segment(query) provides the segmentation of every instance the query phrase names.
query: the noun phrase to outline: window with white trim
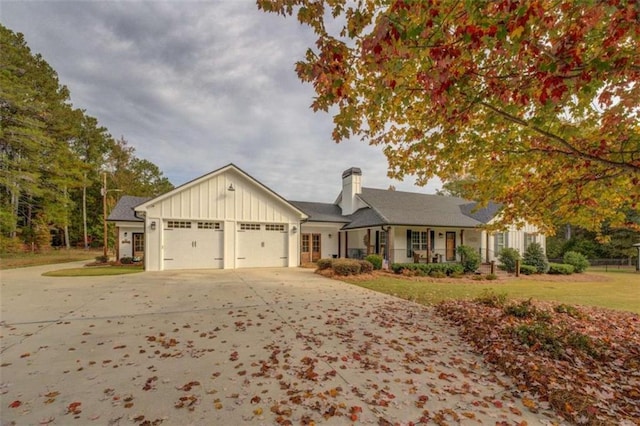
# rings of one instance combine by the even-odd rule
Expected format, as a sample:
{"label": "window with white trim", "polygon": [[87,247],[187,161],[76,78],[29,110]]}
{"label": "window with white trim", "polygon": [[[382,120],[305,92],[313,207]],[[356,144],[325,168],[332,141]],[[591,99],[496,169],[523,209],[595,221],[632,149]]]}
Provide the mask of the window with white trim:
{"label": "window with white trim", "polygon": [[500,251],[505,248],[508,247],[508,234],[507,232],[503,232],[501,233],[495,233],[494,236],[494,251],[496,256],[499,255]]}
{"label": "window with white trim", "polygon": [[275,231],[284,232],[285,230],[285,225],[283,224],[265,224],[265,230],[270,231]]}
{"label": "window with white trim", "polygon": [[221,228],[221,223],[217,222],[198,222],[197,225],[198,229],[203,229],[220,230]]}
{"label": "window with white trim", "polygon": [[533,243],[536,242],[536,238],[535,234],[531,233],[525,233],[524,236],[524,250],[526,251],[529,246]]}
{"label": "window with white trim", "polygon": [[167,222],[167,228],[172,229],[180,229],[178,228],[186,229],[190,229],[192,224],[191,221],[184,221],[170,220],[168,221]]}
{"label": "window with white trim", "polygon": [[[407,230],[407,257],[413,257],[413,253],[415,250],[424,251],[428,250],[427,235],[427,231],[417,231]],[[432,229],[430,232],[431,245],[430,250],[434,251],[435,243],[435,234]]]}
{"label": "window with white trim", "polygon": [[261,229],[261,225],[260,224],[252,223],[241,223],[240,226],[240,230],[244,231],[251,230],[259,230]]}

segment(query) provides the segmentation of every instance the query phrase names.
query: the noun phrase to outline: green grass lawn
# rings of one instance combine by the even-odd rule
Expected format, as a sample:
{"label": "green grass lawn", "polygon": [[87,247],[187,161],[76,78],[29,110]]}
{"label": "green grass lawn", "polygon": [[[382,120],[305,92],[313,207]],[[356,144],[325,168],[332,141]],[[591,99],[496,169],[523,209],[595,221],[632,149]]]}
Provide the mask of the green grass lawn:
{"label": "green grass lawn", "polygon": [[411,278],[382,274],[371,280],[340,278],[356,285],[423,304],[432,305],[448,299],[472,299],[489,290],[498,294],[503,293],[512,299],[532,299],[579,305],[596,306],[625,311],[640,313],[640,274],[630,270],[609,272],[590,272],[565,277],[551,278],[544,276],[539,278],[531,277],[506,277],[493,281],[476,281],[448,279],[442,280],[424,278]]}
{"label": "green grass lawn", "polygon": [[99,266],[94,267],[72,268],[47,272],[43,274],[43,276],[58,277],[76,277],[99,276],[121,275],[143,272],[143,266],[116,266],[118,267],[107,266],[103,267]]}
{"label": "green grass lawn", "polygon": [[102,254],[102,249],[95,249],[89,250],[79,249],[61,250],[52,250],[42,253],[32,253],[28,252],[24,253],[6,254],[0,255],[0,270],[32,266],[44,265],[85,260],[93,260],[98,256]]}

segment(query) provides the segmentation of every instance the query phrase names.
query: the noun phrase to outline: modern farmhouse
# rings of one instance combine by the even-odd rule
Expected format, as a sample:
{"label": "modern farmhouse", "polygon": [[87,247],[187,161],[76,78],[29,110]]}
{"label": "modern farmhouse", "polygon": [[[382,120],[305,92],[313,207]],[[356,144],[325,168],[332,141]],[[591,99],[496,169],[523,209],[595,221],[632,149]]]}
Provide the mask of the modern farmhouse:
{"label": "modern farmhouse", "polygon": [[175,269],[266,267],[290,267],[328,257],[360,258],[372,253],[379,254],[390,263],[418,260],[428,262],[452,262],[457,260],[456,247],[463,244],[477,249],[485,262],[493,261],[503,247],[512,247],[523,252],[530,243],[537,242],[545,248],[545,238],[531,224],[519,229],[511,227],[504,232],[489,232],[481,228],[496,218],[499,208],[494,203],[479,209],[476,203],[460,198],[362,187],[362,172],[358,167],[345,170],[342,175],[342,187],[334,204],[286,200],[232,163],[155,198],[123,196],[107,219],[116,224],[118,237],[117,257],[144,257],[145,269],[152,271]]}

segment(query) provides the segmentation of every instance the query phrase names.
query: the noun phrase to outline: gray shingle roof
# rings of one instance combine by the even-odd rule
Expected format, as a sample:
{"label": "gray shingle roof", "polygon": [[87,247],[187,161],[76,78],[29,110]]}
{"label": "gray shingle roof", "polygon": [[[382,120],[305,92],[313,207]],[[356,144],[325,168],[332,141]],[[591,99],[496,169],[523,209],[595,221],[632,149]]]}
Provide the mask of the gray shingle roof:
{"label": "gray shingle roof", "polygon": [[153,197],[140,197],[123,195],[118,202],[107,218],[108,221],[119,221],[142,222],[142,219],[135,216],[134,207],[135,207],[151,199]]}
{"label": "gray shingle roof", "polygon": [[382,217],[373,209],[366,207],[367,208],[362,208],[353,213],[352,215],[348,216],[351,221],[342,228],[346,230],[362,228],[377,226],[388,225],[389,223],[386,219]]}
{"label": "gray shingle roof", "polygon": [[344,228],[359,228],[384,224],[403,225],[426,226],[474,227],[485,223],[493,217],[498,210],[498,206],[493,204],[483,209],[473,212],[476,203],[456,197],[451,197],[429,194],[425,194],[367,188],[363,188],[359,197],[374,210],[375,215],[370,212],[356,212],[353,216],[354,221]]}
{"label": "gray shingle roof", "polygon": [[485,224],[492,220],[500,210],[501,205],[493,202],[489,202],[486,207],[478,208],[479,203],[475,202],[471,202],[460,206],[462,213],[484,224]]}
{"label": "gray shingle roof", "polygon": [[308,221],[321,222],[329,222],[344,223],[349,222],[349,218],[342,216],[340,207],[334,204],[313,202],[295,201],[288,201],[293,205],[305,213],[309,217]]}

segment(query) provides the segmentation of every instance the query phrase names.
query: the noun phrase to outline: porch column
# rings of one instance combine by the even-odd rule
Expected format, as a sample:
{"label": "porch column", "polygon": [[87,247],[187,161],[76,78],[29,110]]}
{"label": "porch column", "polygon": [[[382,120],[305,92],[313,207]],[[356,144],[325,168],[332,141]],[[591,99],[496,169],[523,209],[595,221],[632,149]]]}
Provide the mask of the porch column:
{"label": "porch column", "polygon": [[369,255],[371,254],[371,229],[367,229],[367,241],[366,254]]}
{"label": "porch column", "polygon": [[486,245],[485,249],[486,253],[486,263],[489,263],[490,261],[489,244],[490,238],[490,234],[488,231],[484,231],[486,238]]}
{"label": "porch column", "polygon": [[342,231],[338,231],[338,258],[342,257],[342,238],[343,234]]}
{"label": "porch column", "polygon": [[[120,258],[120,227],[116,225],[115,230],[116,240],[115,244],[116,258],[117,262]],[[131,237],[132,244],[131,242],[132,248],[132,258],[133,256],[133,234],[132,233]]]}
{"label": "porch column", "polygon": [[388,254],[387,256],[389,265],[395,262],[394,240],[394,231],[392,227],[389,227],[389,229],[387,232],[387,250]]}
{"label": "porch column", "polygon": [[348,231],[345,231],[345,258],[348,258]]}
{"label": "porch column", "polygon": [[431,234],[430,230],[432,229],[428,228],[427,229],[426,233],[427,237],[427,247],[426,254],[427,260],[426,258],[426,263],[431,263],[432,259],[431,246],[431,238],[430,234]]}
{"label": "porch column", "polygon": [[463,228],[460,232],[460,245],[463,245],[464,243],[464,232]]}

